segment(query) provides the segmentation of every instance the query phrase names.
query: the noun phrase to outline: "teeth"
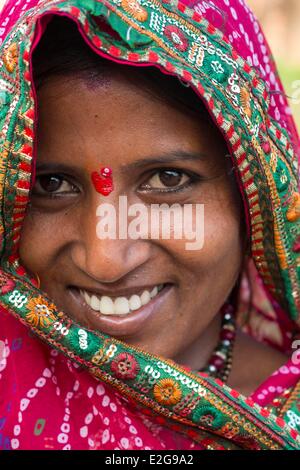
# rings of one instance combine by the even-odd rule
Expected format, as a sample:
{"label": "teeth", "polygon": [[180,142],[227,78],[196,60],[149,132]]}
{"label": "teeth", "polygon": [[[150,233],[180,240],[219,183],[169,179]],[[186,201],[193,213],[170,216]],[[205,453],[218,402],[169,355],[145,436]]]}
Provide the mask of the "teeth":
{"label": "teeth", "polygon": [[94,295],[92,295],[90,304],[92,308],[92,309],[96,310],[96,311],[100,309],[100,300]]}
{"label": "teeth", "polygon": [[90,306],[90,297],[88,293],[86,291],[81,291],[81,293],[83,292],[84,298],[87,304],[88,303]]}
{"label": "teeth", "polygon": [[[114,313],[114,303],[110,297],[106,296],[102,296],[101,299],[100,303],[100,307],[99,311],[103,314],[109,315]],[[86,303],[91,306],[89,303],[89,302]]]}
{"label": "teeth", "polygon": [[80,294],[84,298],[86,303],[94,310],[99,312],[104,315],[125,315],[133,311],[137,310],[143,306],[147,304],[163,289],[164,285],[163,284],[154,287],[150,293],[147,289],[140,295],[134,294],[128,299],[124,296],[113,299],[108,296],[98,296],[94,294],[92,295],[84,290],[80,290]]}
{"label": "teeth", "polygon": [[115,300],[114,305],[115,314],[121,315],[129,313],[130,309],[129,306],[129,302],[126,297],[120,297]]}
{"label": "teeth", "polygon": [[152,291],[150,293],[151,298],[155,297],[157,295],[158,291],[158,287],[156,287],[158,286],[154,287]]}
{"label": "teeth", "polygon": [[141,298],[141,302],[143,306],[147,304],[151,299],[151,297],[149,291],[146,290],[142,293]]}
{"label": "teeth", "polygon": [[142,305],[141,301],[140,296],[136,295],[132,295],[129,301],[129,304],[130,310],[134,311],[135,310],[139,309]]}

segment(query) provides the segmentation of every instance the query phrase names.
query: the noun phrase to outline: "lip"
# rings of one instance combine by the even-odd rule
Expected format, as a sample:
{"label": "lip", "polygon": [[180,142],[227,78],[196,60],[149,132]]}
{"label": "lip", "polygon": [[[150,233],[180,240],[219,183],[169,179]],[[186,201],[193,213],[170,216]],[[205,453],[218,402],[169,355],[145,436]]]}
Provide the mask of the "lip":
{"label": "lip", "polygon": [[71,289],[76,290],[82,290],[87,292],[91,295],[106,296],[110,297],[114,299],[118,297],[129,297],[135,294],[140,295],[147,289],[150,293],[153,288],[165,283],[159,283],[157,284],[145,285],[141,286],[126,288],[117,291],[116,289],[112,290],[106,289],[107,290],[101,289],[92,289],[85,287],[80,286],[80,288],[75,286],[71,286]]}
{"label": "lip", "polygon": [[173,284],[166,284],[164,288],[146,305],[135,311],[125,315],[104,315],[91,309],[82,297],[79,291],[79,288],[68,288],[69,293],[73,303],[76,302],[76,308],[81,310],[84,309],[84,315],[90,328],[115,337],[128,337],[137,334],[145,325],[152,318],[158,313],[162,305],[170,294]]}

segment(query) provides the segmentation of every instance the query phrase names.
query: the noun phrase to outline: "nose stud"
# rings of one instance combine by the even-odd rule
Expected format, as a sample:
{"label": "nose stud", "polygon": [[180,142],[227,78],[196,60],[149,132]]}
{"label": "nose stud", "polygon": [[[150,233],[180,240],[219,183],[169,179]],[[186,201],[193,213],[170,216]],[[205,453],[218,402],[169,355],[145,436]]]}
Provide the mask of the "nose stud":
{"label": "nose stud", "polygon": [[105,196],[107,196],[112,192],[114,188],[113,186],[112,169],[109,167],[104,167],[100,169],[100,172],[95,171],[91,173],[91,179],[94,186],[97,192]]}

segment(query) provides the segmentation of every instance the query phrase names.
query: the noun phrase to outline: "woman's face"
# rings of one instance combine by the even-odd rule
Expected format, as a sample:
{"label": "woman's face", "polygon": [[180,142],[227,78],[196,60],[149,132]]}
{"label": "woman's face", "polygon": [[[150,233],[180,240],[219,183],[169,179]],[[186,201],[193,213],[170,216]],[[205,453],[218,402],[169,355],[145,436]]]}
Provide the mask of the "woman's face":
{"label": "woman's face", "polygon": [[[82,78],[54,78],[45,83],[39,92],[38,150],[36,180],[21,238],[20,255],[25,266],[40,277],[41,287],[65,313],[78,323],[91,329],[100,331],[159,355],[188,362],[190,356],[201,360],[209,338],[215,340],[219,332],[219,320],[218,312],[235,284],[241,265],[240,209],[235,187],[227,173],[229,159],[225,158],[226,148],[217,131],[209,124],[185,113],[139,87],[132,78],[115,72],[110,79],[92,87]],[[150,211],[150,204],[197,204],[204,204],[204,246],[197,250],[186,250],[187,239],[99,239],[97,208],[104,203],[110,203],[118,211],[120,195],[127,197],[127,205],[141,203]],[[95,190],[90,173],[108,166],[112,169],[114,190],[106,197]]]}

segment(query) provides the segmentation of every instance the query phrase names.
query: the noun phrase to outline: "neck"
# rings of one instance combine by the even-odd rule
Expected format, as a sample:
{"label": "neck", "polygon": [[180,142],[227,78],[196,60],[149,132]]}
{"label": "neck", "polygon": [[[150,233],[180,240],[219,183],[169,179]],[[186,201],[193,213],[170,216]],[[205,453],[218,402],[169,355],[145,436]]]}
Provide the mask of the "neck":
{"label": "neck", "polygon": [[221,328],[222,319],[220,313],[218,313],[207,327],[199,338],[192,343],[182,352],[173,359],[176,362],[184,366],[187,366],[193,370],[199,370],[203,368],[207,365],[212,354],[219,341]]}

